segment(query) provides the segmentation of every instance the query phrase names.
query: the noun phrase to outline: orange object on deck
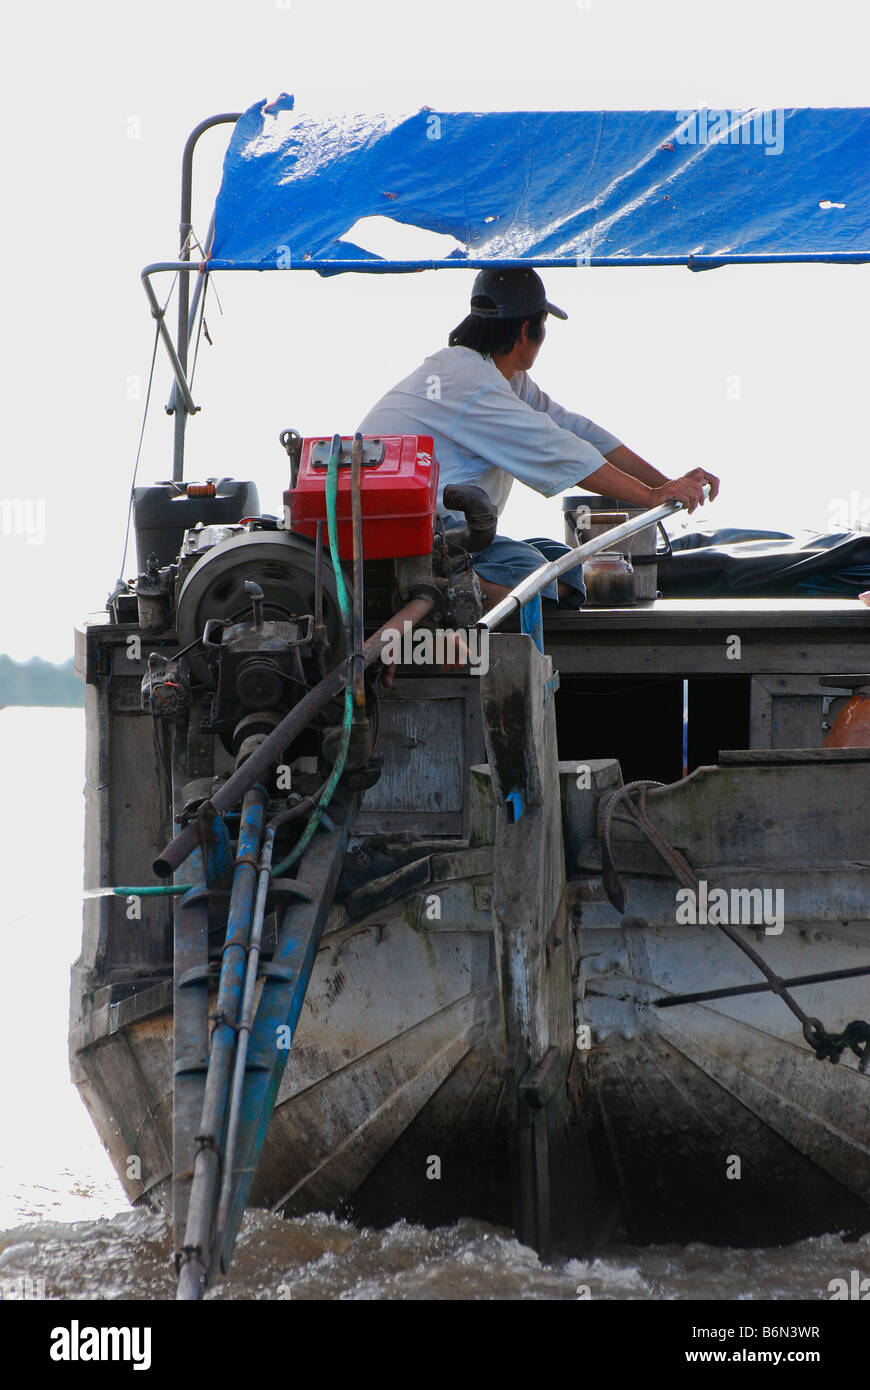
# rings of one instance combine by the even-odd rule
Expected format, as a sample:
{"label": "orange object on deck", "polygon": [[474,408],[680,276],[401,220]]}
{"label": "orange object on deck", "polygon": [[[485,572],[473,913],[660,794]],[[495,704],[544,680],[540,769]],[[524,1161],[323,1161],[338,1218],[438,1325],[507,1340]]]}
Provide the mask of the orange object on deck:
{"label": "orange object on deck", "polygon": [[870,746],[870,684],[857,689],[838,716],[830,732],[824,742],[823,747],[855,747]]}

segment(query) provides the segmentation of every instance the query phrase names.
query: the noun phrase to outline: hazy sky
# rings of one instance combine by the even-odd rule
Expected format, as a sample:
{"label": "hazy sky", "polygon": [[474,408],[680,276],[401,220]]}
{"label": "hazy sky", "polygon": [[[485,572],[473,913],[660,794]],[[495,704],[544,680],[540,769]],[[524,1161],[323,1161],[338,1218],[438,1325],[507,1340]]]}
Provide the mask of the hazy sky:
{"label": "hazy sky", "polygon": [[[3,227],[4,406],[1,498],[25,501],[31,535],[0,534],[4,622],[0,650],[61,660],[71,653],[74,622],[103,605],[117,575],[153,332],[138,274],[144,263],[176,255],[180,154],[187,132],[204,116],[292,91],[301,110],[564,109],[870,105],[870,18],[860,0],[736,0],[719,7],[679,0],[565,0],[411,3],[297,0],[62,4],[49,0],[5,16],[6,206]],[[860,516],[867,485],[868,322],[870,267],[732,267],[697,276],[681,269],[566,269],[546,275],[547,292],[570,313],[568,323],[552,323],[533,376],[557,401],[592,416],[673,477],[700,463],[723,477],[723,492],[707,523],[826,528],[841,498]],[[372,402],[437,346],[464,314],[473,271],[406,276],[226,275],[215,279],[224,314],[212,303],[207,319],[214,346],[201,349],[194,396],[202,411],[190,424],[187,476],[254,477],[264,510],[280,512],[287,463],[276,438],[285,425],[310,433],[351,432]],[[143,483],[171,473],[171,421],[163,413],[170,377],[161,355],[140,474]],[[515,486],[500,529],[515,536],[561,532],[560,504]],[[229,128],[223,126],[202,140],[193,220],[204,238]]]}

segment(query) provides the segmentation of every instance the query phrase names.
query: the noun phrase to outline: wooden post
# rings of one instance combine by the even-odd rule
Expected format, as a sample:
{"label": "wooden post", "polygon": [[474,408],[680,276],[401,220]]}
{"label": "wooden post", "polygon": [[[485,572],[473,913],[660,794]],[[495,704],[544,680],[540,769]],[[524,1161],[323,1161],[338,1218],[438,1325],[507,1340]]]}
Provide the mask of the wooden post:
{"label": "wooden post", "polygon": [[495,943],[506,1052],[506,1090],[515,1227],[518,1237],[544,1255],[573,1243],[581,1204],[580,1172],[569,1154],[567,1077],[573,1054],[574,1036],[569,927],[565,901],[565,876],[554,702],[555,678],[551,659],[538,651],[530,635],[496,633],[490,639],[490,668],[481,681],[484,728],[496,807],[493,891]]}

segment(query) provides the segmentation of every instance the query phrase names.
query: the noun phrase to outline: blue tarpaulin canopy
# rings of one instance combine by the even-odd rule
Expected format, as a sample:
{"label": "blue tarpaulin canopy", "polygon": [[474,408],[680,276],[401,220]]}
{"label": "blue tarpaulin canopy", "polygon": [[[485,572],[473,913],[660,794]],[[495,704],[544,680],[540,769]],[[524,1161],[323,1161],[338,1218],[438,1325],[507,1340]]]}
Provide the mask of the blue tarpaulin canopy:
{"label": "blue tarpaulin canopy", "polygon": [[[426,108],[412,115],[307,115],[294,111],[292,96],[254,105],[237,121],[224,163],[209,269],[409,270],[445,266],[686,264],[695,269],[746,261],[870,261],[870,108],[721,111],[435,112]],[[344,239],[359,218],[382,216],[454,237],[461,246],[442,260],[386,260]]]}

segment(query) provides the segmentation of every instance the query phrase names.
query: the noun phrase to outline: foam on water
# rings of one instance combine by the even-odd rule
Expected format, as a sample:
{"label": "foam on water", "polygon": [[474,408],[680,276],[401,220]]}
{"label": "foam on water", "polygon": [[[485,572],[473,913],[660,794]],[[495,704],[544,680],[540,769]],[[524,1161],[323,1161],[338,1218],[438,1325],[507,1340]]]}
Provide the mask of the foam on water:
{"label": "foam on water", "polygon": [[[290,1222],[261,1211],[246,1213],[229,1276],[206,1296],[216,1300],[596,1300],[828,1300],[831,1279],[870,1276],[870,1236],[850,1244],[833,1235],[813,1238],[782,1249],[732,1250],[700,1245],[613,1249],[604,1258],[545,1263],[503,1230],[467,1219],[434,1231],[402,1221],[384,1230],[362,1229],[321,1213]],[[175,1286],[168,1233],[162,1216],[130,1210],[113,1218],[67,1224],[48,1221],[0,1233],[0,1279],[44,1279],[47,1299],[172,1300]]]}

